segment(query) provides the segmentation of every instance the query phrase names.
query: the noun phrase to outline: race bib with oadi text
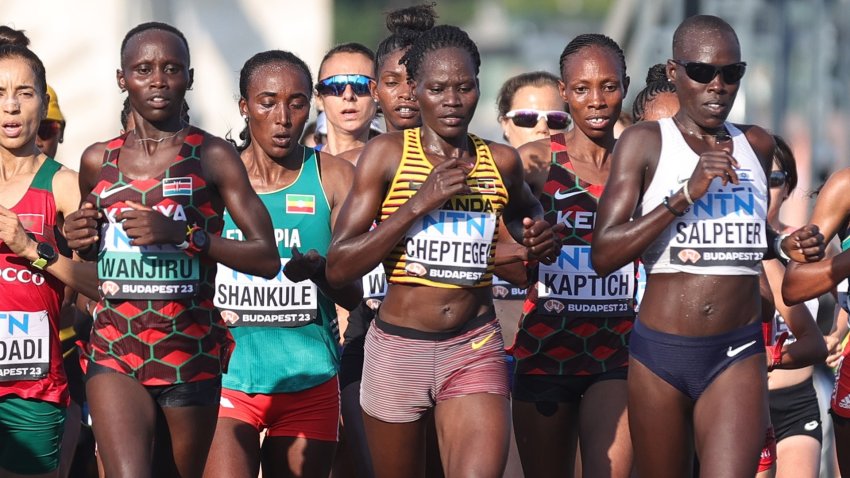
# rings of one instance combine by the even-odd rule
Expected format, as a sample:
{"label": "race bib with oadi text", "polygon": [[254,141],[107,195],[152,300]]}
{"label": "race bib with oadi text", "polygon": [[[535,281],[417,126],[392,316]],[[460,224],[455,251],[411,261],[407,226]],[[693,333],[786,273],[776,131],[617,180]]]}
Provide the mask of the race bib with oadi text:
{"label": "race bib with oadi text", "polygon": [[48,313],[44,311],[33,312],[11,311],[1,311],[0,316],[0,381],[31,380],[37,380],[46,376],[49,371],[50,343],[50,323]]}

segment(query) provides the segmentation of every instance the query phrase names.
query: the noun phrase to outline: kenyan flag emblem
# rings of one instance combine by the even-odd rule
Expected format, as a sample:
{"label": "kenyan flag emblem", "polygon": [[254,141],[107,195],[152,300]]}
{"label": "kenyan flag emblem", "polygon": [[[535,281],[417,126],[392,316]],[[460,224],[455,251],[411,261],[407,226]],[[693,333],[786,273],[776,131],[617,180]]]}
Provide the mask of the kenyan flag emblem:
{"label": "kenyan flag emblem", "polygon": [[286,207],[285,212],[288,214],[308,214],[312,215],[315,214],[315,195],[290,194],[286,194]]}

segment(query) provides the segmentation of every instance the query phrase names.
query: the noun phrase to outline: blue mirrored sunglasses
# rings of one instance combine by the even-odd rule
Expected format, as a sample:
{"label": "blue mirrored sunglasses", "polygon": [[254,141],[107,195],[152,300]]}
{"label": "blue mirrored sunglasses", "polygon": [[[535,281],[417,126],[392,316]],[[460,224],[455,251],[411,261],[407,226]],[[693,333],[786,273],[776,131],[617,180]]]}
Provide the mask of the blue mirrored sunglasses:
{"label": "blue mirrored sunglasses", "polygon": [[359,74],[342,74],[329,77],[319,81],[315,87],[318,94],[323,95],[342,96],[347,86],[350,85],[354,94],[358,96],[366,96],[371,94],[370,85],[374,80],[370,77]]}

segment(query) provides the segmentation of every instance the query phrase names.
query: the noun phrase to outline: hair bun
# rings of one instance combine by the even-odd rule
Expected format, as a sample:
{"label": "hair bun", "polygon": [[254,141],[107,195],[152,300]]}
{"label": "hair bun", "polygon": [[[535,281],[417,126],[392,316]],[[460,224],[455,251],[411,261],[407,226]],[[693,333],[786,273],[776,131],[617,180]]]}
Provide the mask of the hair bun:
{"label": "hair bun", "polygon": [[646,83],[648,84],[656,82],[667,82],[668,80],[666,72],[666,64],[660,63],[652,66],[648,71],[646,79]]}
{"label": "hair bun", "polygon": [[434,8],[436,3],[429,3],[410,7],[392,11],[387,14],[386,21],[386,26],[391,33],[404,36],[407,35],[417,34],[429,30],[434,27],[437,16]]}

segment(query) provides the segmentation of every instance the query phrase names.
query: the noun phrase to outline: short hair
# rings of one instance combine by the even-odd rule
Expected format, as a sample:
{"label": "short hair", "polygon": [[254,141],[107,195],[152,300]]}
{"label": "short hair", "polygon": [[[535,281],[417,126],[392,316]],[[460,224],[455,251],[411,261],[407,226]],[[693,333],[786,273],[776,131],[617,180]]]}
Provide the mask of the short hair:
{"label": "short hair", "polygon": [[[324,56],[320,64],[319,75],[321,75],[322,69],[327,61],[336,54],[341,53],[360,54],[368,58],[374,65],[375,59],[375,53],[365,45],[355,42],[350,42],[338,45],[330,49]],[[375,76],[374,67],[373,65],[373,77]],[[322,78],[318,78],[320,81]]]}
{"label": "short hair", "polygon": [[[0,47],[0,60],[14,58],[18,58],[25,61],[30,67],[35,77],[35,87],[41,95],[47,94],[46,74],[44,65],[38,56],[26,47],[13,44],[2,44]],[[45,101],[45,107],[48,105]]]}
{"label": "short hair", "polygon": [[626,62],[623,50],[615,41],[606,35],[594,33],[583,34],[576,37],[566,45],[559,59],[559,71],[563,79],[564,75],[564,66],[568,57],[585,48],[596,46],[607,49],[612,52],[618,57],[622,71],[622,79],[627,78]]}
{"label": "short hair", "polygon": [[391,34],[379,44],[375,55],[376,71],[380,70],[387,56],[396,51],[406,49],[413,45],[416,39],[421,33],[434,27],[436,17],[435,4],[431,3],[394,10],[387,14],[386,25]]}
{"label": "short hair", "polygon": [[510,111],[516,92],[523,87],[530,86],[538,87],[551,86],[558,88],[558,77],[546,71],[534,71],[520,74],[512,77],[505,81],[498,92],[496,103],[499,117],[503,117]]}
{"label": "short hair", "polygon": [[785,140],[780,135],[773,135],[776,145],[773,156],[773,158],[778,164],[781,169],[786,175],[786,184],[789,192],[794,190],[798,183],[798,177],[796,165],[796,160],[792,150]]}
{"label": "short hair", "polygon": [[479,72],[481,60],[477,46],[470,38],[466,32],[456,26],[446,25],[439,25],[421,34],[399,62],[405,65],[409,78],[416,80],[421,72],[421,65],[426,53],[446,48],[459,48],[468,52],[473,60],[476,77]]}
{"label": "short hair", "polygon": [[676,29],[673,36],[672,50],[674,58],[678,56],[685,47],[685,43],[690,36],[697,33],[706,33],[714,36],[718,36],[724,34],[731,34],[740,50],[740,44],[736,32],[726,21],[719,17],[710,15],[695,15],[685,19]]}
{"label": "short hair", "polygon": [[674,83],[668,80],[666,73],[666,65],[661,63],[651,66],[647,74],[646,85],[636,96],[632,108],[633,117],[635,122],[643,121],[647,104],[654,100],[656,96],[662,93],[676,93],[676,88]]}
{"label": "short hair", "polygon": [[172,33],[180,39],[186,48],[187,56],[187,67],[190,63],[190,57],[188,41],[180,30],[173,26],[162,22],[147,22],[138,25],[127,32],[127,33],[123,39],[120,48],[120,54],[122,65],[126,47],[130,39],[134,36],[143,32],[151,30],[158,30]]}

